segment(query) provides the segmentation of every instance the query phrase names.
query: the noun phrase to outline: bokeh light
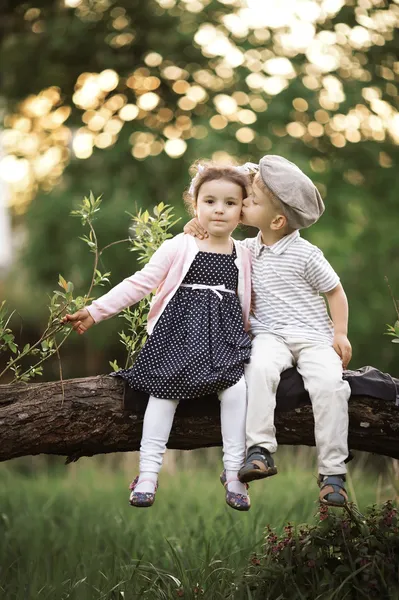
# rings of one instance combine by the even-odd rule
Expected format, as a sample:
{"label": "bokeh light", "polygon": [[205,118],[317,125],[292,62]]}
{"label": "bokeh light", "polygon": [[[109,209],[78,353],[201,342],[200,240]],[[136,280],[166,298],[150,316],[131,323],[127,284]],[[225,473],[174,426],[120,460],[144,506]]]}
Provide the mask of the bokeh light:
{"label": "bokeh light", "polygon": [[[192,140],[203,140],[212,132],[223,132],[230,128],[235,146],[245,152],[242,146],[254,144],[255,151],[266,152],[272,148],[274,138],[294,138],[316,148],[321,141],[338,148],[368,140],[399,144],[399,115],[395,103],[398,93],[399,63],[393,56],[375,68],[383,84],[373,87],[366,53],[374,46],[382,46],[390,40],[399,22],[399,11],[396,3],[383,7],[375,0],[359,0],[352,7],[354,19],[353,24],[331,21],[345,5],[345,0],[272,0],[269,10],[261,0],[218,0],[226,9],[214,23],[204,19],[194,28],[198,16],[208,4],[208,0],[156,0],[159,10],[171,13],[183,31],[191,31],[191,43],[204,57],[200,64],[185,59],[173,60],[155,44],[124,73],[111,68],[96,72],[82,72],[76,79],[71,102],[65,102],[65,89],[50,87],[29,96],[6,118],[1,140],[4,154],[0,162],[0,177],[10,185],[12,204],[22,211],[40,187],[49,190],[60,181],[63,171],[71,159],[87,160],[91,157],[95,148],[105,149],[117,144],[122,131],[126,129],[133,159],[142,160],[163,153],[173,159],[183,156]],[[129,9],[103,2],[94,3],[87,0],[64,0],[64,5],[76,18],[94,22],[107,19],[108,33],[105,42],[117,50],[135,42],[137,34]],[[284,116],[284,121],[277,119],[279,96],[293,93],[292,110]],[[41,10],[29,7],[23,16],[30,28],[41,21]],[[271,110],[266,132],[259,130],[262,114]],[[380,153],[380,165],[388,168],[391,164],[388,153]],[[351,81],[363,95],[352,101]],[[319,170],[321,163],[314,162],[315,168]]]}
{"label": "bokeh light", "polygon": [[168,140],[165,144],[165,152],[172,158],[177,158],[184,154],[184,153],[186,149],[187,145],[185,141],[180,139],[176,139],[172,140]]}

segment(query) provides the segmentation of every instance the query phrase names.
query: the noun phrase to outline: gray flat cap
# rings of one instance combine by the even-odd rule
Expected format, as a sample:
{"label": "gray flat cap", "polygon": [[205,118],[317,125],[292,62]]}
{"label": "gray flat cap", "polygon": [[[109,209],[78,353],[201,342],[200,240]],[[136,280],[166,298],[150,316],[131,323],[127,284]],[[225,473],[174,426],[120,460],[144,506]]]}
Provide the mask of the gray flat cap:
{"label": "gray flat cap", "polygon": [[323,213],[325,208],[320,193],[309,177],[308,177],[294,164],[281,156],[275,155],[266,155],[260,160],[259,167],[260,175],[264,183],[282,203],[286,211],[287,218],[290,226],[296,229],[306,228],[316,222]]}

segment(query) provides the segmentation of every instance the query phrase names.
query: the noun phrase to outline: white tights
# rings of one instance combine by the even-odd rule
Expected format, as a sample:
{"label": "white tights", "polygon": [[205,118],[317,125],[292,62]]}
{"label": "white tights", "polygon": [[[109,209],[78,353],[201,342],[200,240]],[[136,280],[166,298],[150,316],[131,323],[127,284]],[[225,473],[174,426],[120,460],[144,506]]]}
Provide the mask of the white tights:
{"label": "white tights", "polygon": [[[161,466],[172,426],[175,413],[179,400],[161,399],[150,396],[144,419],[140,451],[140,477],[135,492],[153,492]],[[227,479],[235,479],[245,459],[246,384],[244,376],[238,383],[218,394],[221,405],[221,426],[223,442],[223,461]],[[234,480],[229,486],[229,490],[238,493],[246,494],[245,486]]]}

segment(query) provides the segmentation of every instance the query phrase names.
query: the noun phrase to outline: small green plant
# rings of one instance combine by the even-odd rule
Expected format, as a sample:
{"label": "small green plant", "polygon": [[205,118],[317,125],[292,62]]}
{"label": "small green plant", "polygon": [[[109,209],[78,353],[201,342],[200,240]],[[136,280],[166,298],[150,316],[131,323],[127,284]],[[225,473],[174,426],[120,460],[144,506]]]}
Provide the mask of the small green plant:
{"label": "small green plant", "polygon": [[385,277],[386,282],[392,299],[397,317],[397,319],[393,326],[387,323],[387,330],[385,333],[385,335],[393,336],[392,343],[399,343],[399,302],[395,298],[391,288],[387,277]]}
{"label": "small green plant", "polygon": [[[115,241],[100,249],[95,229],[93,223],[100,210],[101,196],[96,198],[92,193],[84,198],[80,206],[71,212],[72,216],[80,218],[83,226],[89,228],[89,233],[79,237],[94,255],[91,283],[87,291],[83,296],[74,296],[74,285],[60,274],[58,284],[60,288],[54,291],[50,299],[48,324],[37,342],[19,347],[10,325],[15,311],[8,314],[5,300],[0,305],[0,353],[5,352],[9,353],[10,357],[1,373],[0,378],[10,371],[13,373],[12,383],[18,382],[27,382],[43,373],[43,363],[55,354],[59,357],[59,350],[69,336],[72,330],[61,322],[61,318],[66,312],[73,313],[87,305],[92,299],[92,292],[94,288],[109,284],[110,271],[102,274],[98,268],[99,260],[104,251],[114,245],[128,242],[131,250],[139,253],[139,262],[146,263],[162,242],[171,236],[169,230],[178,221],[173,221],[172,209],[162,203],[153,208],[154,217],[147,211],[139,212],[137,216],[132,216],[131,234],[128,238]],[[128,309],[119,315],[129,324],[127,330],[120,333],[121,342],[126,347],[127,355],[125,367],[129,366],[146,340],[146,332],[145,328],[150,302],[150,298],[144,298],[134,310]],[[114,370],[118,370],[119,366],[114,360],[111,365]],[[60,371],[60,378],[62,381],[62,367],[59,359]],[[34,357],[32,365],[26,364]]]}
{"label": "small green plant", "polygon": [[[389,500],[382,505],[369,508],[366,516],[361,520],[321,506],[318,512],[318,522],[316,526],[305,525],[295,528],[291,525],[285,526],[283,535],[277,535],[269,526],[266,531],[263,553],[254,556],[244,578],[244,587],[249,590],[253,599],[267,598],[273,600],[284,597],[284,600],[323,598],[327,600],[371,598],[386,599],[394,598],[399,589],[399,534],[397,510]],[[285,596],[280,596],[283,589]]]}
{"label": "small green plant", "polygon": [[399,320],[397,320],[394,325],[394,326],[387,324],[387,328],[388,330],[385,335],[393,336],[392,343],[399,343]]}

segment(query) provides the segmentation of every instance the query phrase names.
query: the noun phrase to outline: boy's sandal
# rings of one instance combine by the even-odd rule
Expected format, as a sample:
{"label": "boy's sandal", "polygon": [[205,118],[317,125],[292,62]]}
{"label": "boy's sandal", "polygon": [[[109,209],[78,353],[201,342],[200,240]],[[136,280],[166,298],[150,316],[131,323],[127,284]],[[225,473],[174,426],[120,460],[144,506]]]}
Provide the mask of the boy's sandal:
{"label": "boy's sandal", "polygon": [[344,486],[345,478],[339,475],[331,475],[326,477],[320,476],[319,475],[318,482],[320,488],[319,499],[320,503],[328,506],[345,507],[348,501],[348,496]]}
{"label": "boy's sandal", "polygon": [[[232,492],[228,490],[228,484],[233,481],[237,481],[239,478],[233,478],[229,480],[226,479],[226,471],[224,470],[220,476],[220,480],[225,489],[226,493],[225,499],[227,504],[234,509],[241,511],[248,511],[250,508],[250,499],[249,495],[245,495],[237,493]],[[246,485],[247,490],[249,485]]]}
{"label": "boy's sandal", "polygon": [[[129,488],[131,492],[129,499],[130,505],[137,507],[150,507],[154,504],[156,492],[158,488],[158,481],[156,484],[154,493],[144,492],[135,492],[134,490],[138,483],[139,476],[138,475],[130,485]],[[148,479],[143,479],[140,483],[144,481],[151,481],[153,484],[153,481]]]}
{"label": "boy's sandal", "polygon": [[246,483],[254,480],[261,479],[277,474],[277,468],[274,463],[274,461],[269,451],[262,447],[256,446],[252,446],[248,451],[245,463],[238,473],[238,478],[241,482]]}

